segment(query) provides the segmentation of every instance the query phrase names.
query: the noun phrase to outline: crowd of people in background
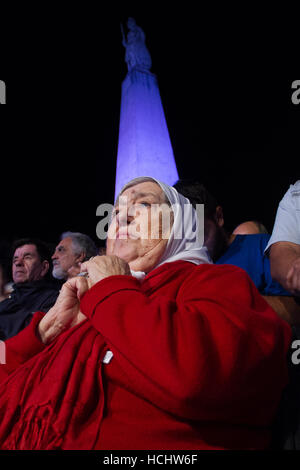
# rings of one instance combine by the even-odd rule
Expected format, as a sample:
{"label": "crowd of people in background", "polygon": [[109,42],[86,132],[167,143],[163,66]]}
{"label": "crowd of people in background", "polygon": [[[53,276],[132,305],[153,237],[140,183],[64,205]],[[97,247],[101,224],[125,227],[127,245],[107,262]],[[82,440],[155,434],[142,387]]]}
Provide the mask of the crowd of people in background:
{"label": "crowd of people in background", "polygon": [[33,315],[37,311],[47,312],[55,303],[62,283],[79,273],[81,263],[98,254],[99,250],[94,241],[88,235],[76,232],[63,232],[60,240],[53,253],[50,244],[35,238],[27,238],[16,240],[10,247],[11,273],[9,267],[9,252],[3,253],[0,273],[2,300],[0,304],[0,339],[5,340],[15,335],[28,325]]}
{"label": "crowd of people in background", "polygon": [[[204,204],[204,245],[207,255],[197,247],[196,263],[194,258],[195,252],[191,253],[185,248],[177,248],[173,253],[170,242],[162,253],[149,267],[144,268],[148,253],[137,256],[138,262],[128,261],[130,269],[121,263],[117,268],[107,266],[111,262],[107,259],[116,253],[119,258],[127,262],[126,251],[124,256],[110,246],[112,242],[108,241],[108,252],[98,246],[89,235],[75,232],[64,232],[55,247],[38,239],[29,237],[17,240],[9,246],[7,242],[2,243],[0,257],[0,340],[6,341],[17,336],[31,324],[35,322],[37,312],[43,312],[44,317],[39,317],[39,321],[42,326],[40,334],[44,343],[48,345],[54,327],[49,328],[46,319],[49,311],[49,319],[65,300],[67,288],[77,289],[81,289],[86,278],[80,275],[85,267],[91,280],[88,288],[93,291],[90,295],[90,302],[94,302],[92,313],[79,312],[76,321],[72,320],[74,325],[80,324],[83,313],[92,320],[98,301],[91,300],[96,295],[94,277],[103,283],[103,293],[98,296],[112,295],[109,289],[109,275],[125,276],[132,275],[135,281],[122,281],[118,287],[113,287],[113,291],[122,289],[123,295],[131,291],[137,291],[137,282],[143,283],[145,274],[150,276],[153,269],[159,269],[169,263],[181,260],[199,264],[203,257],[207,257],[207,262],[222,269],[226,265],[228,279],[236,283],[236,297],[234,285],[232,288],[232,306],[227,297],[222,308],[227,316],[226,309],[242,308],[241,299],[245,302],[245,309],[253,308],[259,311],[266,310],[271,317],[274,311],[282,323],[278,323],[274,336],[282,346],[287,337],[280,336],[278,329],[281,325],[282,331],[286,328],[287,333],[290,329],[289,349],[282,347],[281,353],[285,358],[289,380],[284,384],[284,371],[278,379],[279,388],[273,392],[282,396],[270,421],[274,424],[272,442],[263,441],[265,446],[284,449],[300,449],[300,384],[300,374],[294,364],[290,361],[293,342],[299,339],[300,329],[300,180],[289,188],[279,204],[273,229],[270,234],[260,220],[245,220],[229,233],[226,229],[225,216],[222,206],[209,189],[199,182],[179,180],[174,186],[175,192],[167,186],[160,185],[166,198],[170,202],[172,197],[187,198],[193,207],[199,204]],[[150,394],[138,391],[145,400],[152,402],[159,408],[166,407],[167,413],[179,415],[179,432],[188,440],[186,448],[199,448],[196,443],[197,439],[182,422],[190,423],[197,418],[197,410],[193,418],[191,410],[194,405],[193,398],[189,397],[190,403],[186,402],[180,412],[176,401],[166,404],[168,399],[164,396],[163,385],[160,391],[139,377],[141,386],[149,387]],[[123,362],[122,353],[126,356],[127,351],[118,335],[111,332],[112,326],[102,324],[104,338],[114,336],[113,346],[103,352],[114,354],[130,379],[131,367]],[[204,280],[199,274],[199,281],[205,286],[209,277],[215,278],[216,288],[207,288],[206,296],[212,299],[205,306],[210,309],[215,297],[219,300],[222,295],[222,284],[228,288],[226,278],[220,283],[218,277],[221,271],[210,272]],[[2,441],[5,448],[40,448],[32,441],[32,437],[22,444],[18,444],[20,436],[9,439],[7,435]],[[250,293],[241,296],[238,278],[244,276],[231,271],[231,266],[238,267],[249,282],[252,300],[247,304]],[[96,262],[98,267],[105,262],[108,275],[101,277],[94,275],[95,264],[88,264]],[[234,438],[221,436],[220,440],[225,448],[235,447]],[[208,421],[217,419],[214,414],[210,415],[209,407],[214,405],[213,398],[211,404],[207,406],[206,415],[198,417]],[[146,305],[134,298],[132,309],[147,309]],[[186,264],[182,264],[181,269],[174,270],[173,276],[181,278],[181,272],[185,273]],[[159,427],[153,424],[153,428],[148,437],[151,446],[155,443],[150,434],[155,432],[159,434]],[[139,184],[157,186],[157,182],[148,180],[134,183],[137,188]],[[170,434],[177,433],[174,421],[169,420],[168,425]],[[260,448],[262,442],[245,433],[253,444]],[[255,355],[251,345],[251,333],[243,341],[249,341],[249,354]],[[141,345],[141,341],[137,339],[137,345],[133,355],[144,355],[138,349]],[[209,381],[207,387],[212,387],[209,392],[212,397],[216,393],[212,379],[212,386]],[[63,448],[60,440],[56,437],[56,444],[49,448]],[[215,386],[220,387],[222,383],[216,372]],[[261,328],[272,329],[271,323],[261,323]],[[210,431],[205,428],[204,435],[212,442]],[[165,371],[166,375],[178,385],[171,372]],[[72,444],[66,444],[66,449],[79,444],[75,438]],[[220,416],[226,421],[228,415],[219,409]],[[178,448],[183,448],[184,438],[177,441]],[[110,353],[115,345],[116,350],[121,350],[120,359],[116,352]],[[137,326],[135,335],[146,334]],[[124,189],[133,198],[130,187]],[[117,446],[121,442],[120,437],[115,437]],[[214,364],[215,358],[212,354],[208,357]],[[207,340],[199,334],[199,342]],[[153,286],[148,286],[150,298]],[[118,409],[122,415],[122,405],[118,404]],[[181,371],[182,375],[181,380],[185,381],[185,373]],[[156,414],[152,414],[152,420],[155,424]],[[131,297],[126,298],[126,302],[130,305]],[[61,331],[54,334],[55,339],[60,335]],[[249,397],[254,397],[255,393],[251,390]],[[168,363],[167,352],[163,351],[166,355],[164,360]],[[218,447],[217,431],[214,435]],[[126,407],[131,399],[126,397]],[[98,341],[94,335],[90,341]],[[34,354],[40,354],[39,346]],[[112,449],[110,436],[108,447]],[[166,443],[172,448],[172,440]],[[160,306],[161,312],[168,307]],[[224,406],[229,406],[227,402],[224,397]],[[267,418],[265,418],[265,426],[269,425]],[[107,300],[107,309],[112,309]],[[121,325],[119,335],[125,327]],[[161,416],[157,414],[157,420],[162,420]],[[184,276],[190,276],[188,269]],[[284,366],[278,363],[278,370]],[[235,334],[230,329],[226,333]],[[152,370],[154,381],[156,372]],[[210,374],[206,370],[205,379]],[[251,320],[248,326],[251,332]],[[186,380],[192,380],[187,374]],[[238,390],[235,398],[238,402]],[[0,418],[1,414],[1,397],[0,399]],[[251,425],[255,428],[255,419]],[[259,384],[252,384],[255,389]],[[238,424],[238,417],[233,418]],[[44,443],[41,448],[48,448]],[[214,333],[215,340],[219,334]],[[0,424],[0,444],[1,442],[1,428]],[[226,321],[223,326],[227,330]],[[150,334],[152,326],[148,326]],[[176,285],[177,292],[181,289]],[[104,258],[99,262],[99,256]],[[138,401],[137,407],[142,406]],[[260,304],[262,298],[265,303]],[[271,377],[269,385],[273,383]],[[232,393],[236,393],[233,386]],[[237,433],[241,432],[237,426]],[[52,439],[50,432],[48,439]],[[86,311],[90,308],[85,305]],[[248,354],[246,349],[243,354]],[[184,277],[180,281],[184,283]],[[113,432],[117,434],[115,427]],[[284,387],[280,388],[282,382]]]}

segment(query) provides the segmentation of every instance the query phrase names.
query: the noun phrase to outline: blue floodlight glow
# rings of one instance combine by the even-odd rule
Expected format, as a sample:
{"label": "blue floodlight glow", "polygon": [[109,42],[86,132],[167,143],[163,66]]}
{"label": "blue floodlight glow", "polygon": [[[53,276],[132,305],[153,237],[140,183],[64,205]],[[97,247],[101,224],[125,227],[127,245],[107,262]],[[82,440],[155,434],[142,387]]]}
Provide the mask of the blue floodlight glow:
{"label": "blue floodlight glow", "polygon": [[134,69],[127,74],[122,84],[122,89],[119,134],[115,190],[115,199],[124,185],[133,178],[141,176],[150,176],[158,179],[167,184],[172,185],[178,180],[178,174],[160,95],[156,76],[148,71]]}

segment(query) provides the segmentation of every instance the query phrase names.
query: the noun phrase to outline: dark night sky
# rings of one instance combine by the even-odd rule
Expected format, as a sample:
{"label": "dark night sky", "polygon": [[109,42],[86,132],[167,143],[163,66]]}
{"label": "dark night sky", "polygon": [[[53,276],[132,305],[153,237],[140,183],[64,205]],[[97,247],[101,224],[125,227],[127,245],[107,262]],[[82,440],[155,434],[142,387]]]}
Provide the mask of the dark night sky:
{"label": "dark night sky", "polygon": [[120,31],[120,21],[125,23],[127,16],[134,16],[146,34],[146,41],[152,56],[153,71],[157,76],[180,178],[197,178],[205,182],[224,207],[227,226],[231,228],[245,219],[257,218],[271,230],[278,203],[290,184],[299,179],[299,108],[291,103],[291,83],[298,77],[284,67],[284,53],[270,35],[263,36],[264,24],[247,29],[242,22],[235,29],[225,26],[206,27],[206,18],[189,12],[184,15],[181,11],[161,14],[129,10],[101,17],[90,9],[59,15],[51,26],[42,19],[14,46],[1,79],[6,79],[9,106],[1,110],[1,235],[8,241],[21,236],[34,235],[55,243],[64,230],[83,231],[96,239],[96,207],[103,202],[113,202],[121,90],[121,82],[125,77],[126,69]]}

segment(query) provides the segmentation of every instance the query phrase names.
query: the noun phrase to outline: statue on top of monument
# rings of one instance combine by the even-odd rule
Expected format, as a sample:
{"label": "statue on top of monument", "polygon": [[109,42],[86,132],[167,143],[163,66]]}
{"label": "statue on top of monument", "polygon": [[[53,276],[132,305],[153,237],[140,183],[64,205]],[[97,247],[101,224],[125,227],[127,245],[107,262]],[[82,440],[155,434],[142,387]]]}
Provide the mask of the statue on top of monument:
{"label": "statue on top of monument", "polygon": [[142,70],[149,71],[151,67],[152,63],[150,54],[145,44],[145,34],[141,27],[139,27],[134,19],[130,17],[127,22],[128,31],[126,39],[123,28],[121,23],[122,43],[126,50],[125,59],[129,72],[134,68]]}

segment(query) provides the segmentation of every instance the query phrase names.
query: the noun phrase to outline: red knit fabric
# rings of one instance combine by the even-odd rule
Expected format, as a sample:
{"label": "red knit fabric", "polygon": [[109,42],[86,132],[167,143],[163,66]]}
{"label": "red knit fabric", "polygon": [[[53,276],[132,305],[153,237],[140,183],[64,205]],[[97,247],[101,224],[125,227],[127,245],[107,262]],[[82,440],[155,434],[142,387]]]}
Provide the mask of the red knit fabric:
{"label": "red knit fabric", "polygon": [[[150,273],[142,283],[129,276],[112,276],[101,281],[86,293],[81,302],[81,310],[89,319],[64,333],[48,347],[43,346],[34,335],[35,328],[42,315],[38,313],[31,324],[17,336],[7,341],[7,366],[0,366],[0,449],[259,449],[268,446],[270,425],[279,402],[281,392],[287,381],[286,355],[291,337],[290,327],[267,305],[244,270],[232,266],[196,265],[180,261],[174,263],[167,263]],[[101,361],[109,348],[113,353],[113,358],[106,364]],[[25,345],[27,353],[22,352]]]}

